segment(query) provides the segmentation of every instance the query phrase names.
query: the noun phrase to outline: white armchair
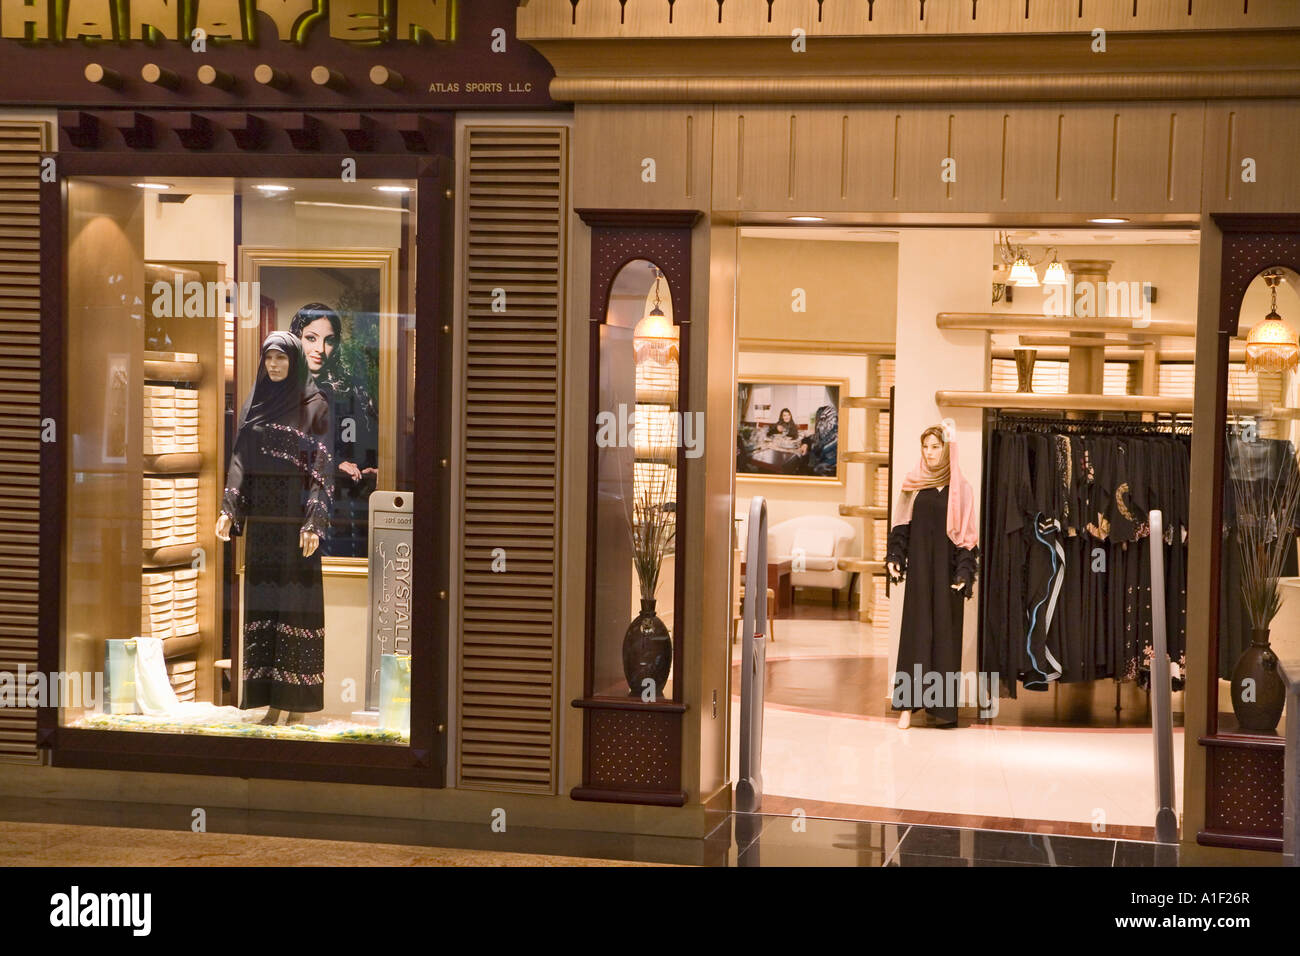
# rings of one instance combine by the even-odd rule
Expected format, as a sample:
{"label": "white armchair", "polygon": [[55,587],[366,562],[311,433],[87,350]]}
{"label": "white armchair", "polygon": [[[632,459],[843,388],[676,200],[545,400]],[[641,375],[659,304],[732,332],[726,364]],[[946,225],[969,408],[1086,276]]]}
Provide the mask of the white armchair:
{"label": "white armchair", "polygon": [[791,585],[794,590],[800,587],[823,587],[831,589],[833,606],[838,606],[838,592],[852,583],[852,572],[838,570],[838,560],[852,556],[855,529],[851,524],[836,517],[825,515],[807,515],[781,522],[768,529],[768,551],[770,561],[794,560],[797,551],[802,554],[802,561],[795,561],[791,576]]}

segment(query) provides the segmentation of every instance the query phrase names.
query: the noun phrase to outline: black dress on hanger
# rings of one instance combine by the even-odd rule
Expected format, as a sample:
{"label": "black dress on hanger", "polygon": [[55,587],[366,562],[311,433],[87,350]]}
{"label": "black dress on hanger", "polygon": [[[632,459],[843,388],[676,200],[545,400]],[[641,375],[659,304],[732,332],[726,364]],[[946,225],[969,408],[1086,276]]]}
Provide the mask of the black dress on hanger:
{"label": "black dress on hanger", "polygon": [[[911,522],[892,529],[886,560],[902,568],[906,577],[898,659],[892,686],[894,710],[927,710],[941,727],[957,725],[957,700],[954,694],[962,675],[963,599],[971,595],[976,572],[976,549],[957,548],[947,534],[948,486],[939,489],[927,488],[915,492]],[[951,586],[961,581],[960,589]]]}

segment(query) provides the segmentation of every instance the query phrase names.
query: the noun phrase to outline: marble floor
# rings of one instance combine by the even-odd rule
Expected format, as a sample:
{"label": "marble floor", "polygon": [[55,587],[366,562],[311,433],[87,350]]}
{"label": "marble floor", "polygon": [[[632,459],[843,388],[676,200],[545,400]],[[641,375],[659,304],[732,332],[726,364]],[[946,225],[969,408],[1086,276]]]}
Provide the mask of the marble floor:
{"label": "marble floor", "polygon": [[[768,647],[769,692],[764,712],[763,785],[772,809],[791,810],[802,802],[820,808],[821,815],[921,823],[947,823],[1012,830],[1152,838],[1155,802],[1151,732],[1139,719],[1114,727],[1024,726],[970,723],[944,730],[925,727],[923,720],[904,732],[885,714],[887,635],[857,621],[798,618],[775,621],[776,642]],[[739,775],[739,681],[734,682],[732,771]],[[1174,728],[1176,809],[1181,810],[1182,730]]]}
{"label": "marble floor", "polygon": [[810,866],[899,867],[1049,866],[1068,867],[1145,867],[1178,865],[1179,846],[1100,838],[1006,832],[901,824],[819,819],[772,815],[734,814],[734,838],[728,865],[743,867]]}
{"label": "marble floor", "polygon": [[828,866],[1177,866],[1179,848],[1123,839],[1039,833],[1014,833],[883,820],[875,822],[820,817],[835,807],[804,801],[798,812],[731,813],[705,840],[669,841],[644,835],[524,828],[489,834],[483,826],[396,819],[380,820],[339,815],[225,810],[209,814],[207,832],[193,833],[186,825],[187,809],[176,806],[0,797],[0,867],[285,867],[314,866],[455,867],[583,867],[668,864],[745,867]]}

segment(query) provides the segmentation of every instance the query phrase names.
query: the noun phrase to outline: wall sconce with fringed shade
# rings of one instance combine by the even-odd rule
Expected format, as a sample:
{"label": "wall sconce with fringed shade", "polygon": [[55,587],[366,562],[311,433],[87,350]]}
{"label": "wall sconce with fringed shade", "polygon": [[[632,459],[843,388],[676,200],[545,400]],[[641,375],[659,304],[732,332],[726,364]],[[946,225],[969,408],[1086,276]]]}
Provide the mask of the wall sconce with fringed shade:
{"label": "wall sconce with fringed shade", "polygon": [[1276,372],[1295,369],[1300,361],[1300,343],[1295,332],[1283,321],[1277,311],[1277,288],[1283,277],[1280,270],[1270,270],[1262,276],[1271,293],[1271,308],[1264,320],[1253,327],[1249,333],[1245,350],[1245,365],[1248,372],[1261,371]]}

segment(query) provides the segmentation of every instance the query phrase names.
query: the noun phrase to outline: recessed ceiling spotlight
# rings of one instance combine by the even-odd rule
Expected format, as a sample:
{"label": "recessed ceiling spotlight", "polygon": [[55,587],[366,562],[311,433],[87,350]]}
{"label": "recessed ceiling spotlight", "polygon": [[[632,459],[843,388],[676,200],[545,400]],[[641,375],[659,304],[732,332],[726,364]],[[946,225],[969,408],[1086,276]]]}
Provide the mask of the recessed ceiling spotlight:
{"label": "recessed ceiling spotlight", "polygon": [[291,191],[293,187],[281,184],[257,184],[255,188],[267,194],[277,194]]}
{"label": "recessed ceiling spotlight", "polygon": [[1104,217],[1090,219],[1089,222],[1095,224],[1120,224],[1129,222],[1127,218]]}
{"label": "recessed ceiling spotlight", "polygon": [[814,216],[789,216],[786,220],[794,222],[824,222],[826,221],[824,217]]}
{"label": "recessed ceiling spotlight", "polygon": [[171,184],[160,183],[156,182],[137,182],[132,185],[138,188],[149,190],[161,191],[173,188]]}
{"label": "recessed ceiling spotlight", "polygon": [[402,194],[412,192],[412,187],[401,185],[380,185],[373,188],[379,192]]}

